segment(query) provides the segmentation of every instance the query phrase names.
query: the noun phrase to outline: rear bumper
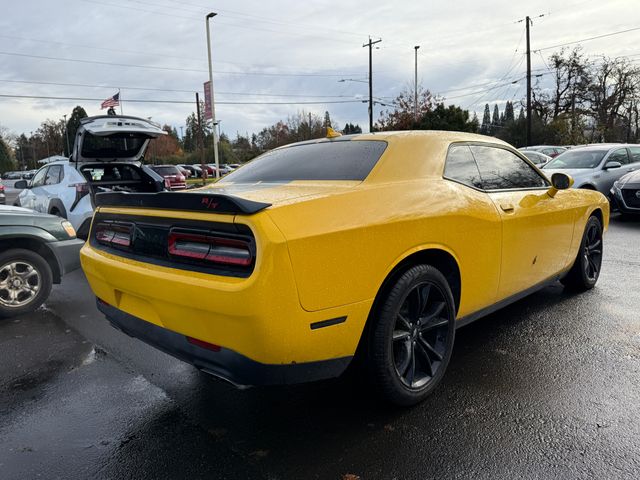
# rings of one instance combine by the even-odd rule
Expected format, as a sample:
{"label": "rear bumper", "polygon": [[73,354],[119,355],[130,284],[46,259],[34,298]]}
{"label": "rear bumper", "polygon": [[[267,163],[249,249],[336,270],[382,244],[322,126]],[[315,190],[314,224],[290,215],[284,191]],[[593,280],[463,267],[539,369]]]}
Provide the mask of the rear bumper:
{"label": "rear bumper", "polygon": [[222,347],[216,352],[190,343],[185,336],[145,321],[105,303],[97,299],[97,307],[114,327],[129,335],[192,365],[205,372],[228,381],[238,386],[261,385],[277,385],[309,382],[336,377],[342,374],[349,364],[352,356],[320,361],[302,363],[280,364],[266,364],[255,361],[230,349]]}

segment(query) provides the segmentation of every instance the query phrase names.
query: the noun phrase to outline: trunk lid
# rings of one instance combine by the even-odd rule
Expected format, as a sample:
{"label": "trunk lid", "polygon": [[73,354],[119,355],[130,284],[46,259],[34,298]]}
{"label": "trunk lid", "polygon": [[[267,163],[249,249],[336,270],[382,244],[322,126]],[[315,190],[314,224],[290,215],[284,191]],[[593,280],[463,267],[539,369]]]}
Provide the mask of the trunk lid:
{"label": "trunk lid", "polygon": [[98,116],[83,119],[76,135],[72,160],[77,163],[98,162],[131,162],[140,161],[144,155],[150,140],[168,134],[157,125],[147,120],[135,117],[121,116]]}

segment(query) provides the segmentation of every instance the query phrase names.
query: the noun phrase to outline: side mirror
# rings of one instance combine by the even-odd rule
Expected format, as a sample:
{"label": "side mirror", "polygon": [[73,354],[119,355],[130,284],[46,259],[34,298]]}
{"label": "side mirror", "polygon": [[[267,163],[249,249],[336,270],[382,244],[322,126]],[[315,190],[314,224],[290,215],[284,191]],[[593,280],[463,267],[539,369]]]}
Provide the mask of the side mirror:
{"label": "side mirror", "polygon": [[28,182],[25,180],[19,180],[15,182],[14,187],[16,189],[23,189],[28,188]]}
{"label": "side mirror", "polygon": [[563,173],[557,172],[552,175],[551,178],[552,187],[547,191],[548,195],[553,198],[559,190],[563,190],[568,189],[573,185],[574,181],[572,177],[568,175]]}
{"label": "side mirror", "polygon": [[616,161],[608,161],[604,166],[603,168],[604,170],[620,168],[622,167],[622,164],[620,162]]}
{"label": "side mirror", "polygon": [[556,190],[560,190],[569,189],[573,184],[573,179],[569,175],[562,173],[557,172],[553,174],[551,178],[551,182],[553,186]]}

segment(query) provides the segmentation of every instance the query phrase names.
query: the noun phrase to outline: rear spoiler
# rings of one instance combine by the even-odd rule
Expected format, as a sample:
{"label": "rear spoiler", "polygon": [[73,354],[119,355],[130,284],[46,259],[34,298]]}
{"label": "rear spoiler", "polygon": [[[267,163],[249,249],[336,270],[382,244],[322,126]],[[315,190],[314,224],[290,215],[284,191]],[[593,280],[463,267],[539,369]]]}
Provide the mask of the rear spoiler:
{"label": "rear spoiler", "polygon": [[203,211],[225,214],[254,214],[272,205],[271,204],[244,199],[229,195],[183,192],[134,193],[122,192],[104,192],[96,194],[95,199],[96,207],[132,207],[174,210]]}

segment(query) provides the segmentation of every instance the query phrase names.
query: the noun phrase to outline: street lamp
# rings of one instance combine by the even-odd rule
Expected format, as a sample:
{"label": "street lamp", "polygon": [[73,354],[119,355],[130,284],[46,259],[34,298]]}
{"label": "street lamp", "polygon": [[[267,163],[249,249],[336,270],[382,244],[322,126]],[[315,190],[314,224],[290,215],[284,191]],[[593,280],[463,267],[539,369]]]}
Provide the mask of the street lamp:
{"label": "street lamp", "polygon": [[418,81],[417,60],[417,56],[418,50],[421,46],[417,45],[415,47],[414,45],[415,55],[415,78],[414,101],[414,120],[417,124],[418,118]]}
{"label": "street lamp", "polygon": [[368,85],[368,80],[349,79],[348,79],[342,79],[338,80],[339,84],[341,82],[352,82],[367,83]]}
{"label": "street lamp", "polygon": [[207,14],[205,19],[206,23],[207,46],[208,58],[209,80],[210,93],[211,111],[213,130],[213,143],[214,157],[216,169],[215,176],[216,174],[216,179],[220,179],[219,170],[218,143],[216,128],[215,106],[214,97],[214,92],[212,68],[211,44],[210,37],[210,25],[209,20],[217,15],[217,13],[212,12]]}

